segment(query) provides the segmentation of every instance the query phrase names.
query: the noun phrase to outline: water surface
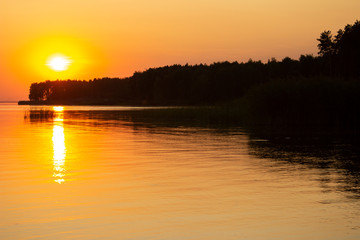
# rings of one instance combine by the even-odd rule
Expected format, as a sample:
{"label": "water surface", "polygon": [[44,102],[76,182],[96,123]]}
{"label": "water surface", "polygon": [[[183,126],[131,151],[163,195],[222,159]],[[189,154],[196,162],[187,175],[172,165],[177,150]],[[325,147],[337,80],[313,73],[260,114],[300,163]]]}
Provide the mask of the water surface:
{"label": "water surface", "polygon": [[195,122],[190,119],[163,119],[142,114],[143,108],[121,107],[51,107],[41,106],[31,107],[12,104],[0,104],[0,194],[0,239],[360,239],[360,225],[359,150],[357,142],[348,138],[309,136],[304,137],[280,136],[260,136],[240,127]]}

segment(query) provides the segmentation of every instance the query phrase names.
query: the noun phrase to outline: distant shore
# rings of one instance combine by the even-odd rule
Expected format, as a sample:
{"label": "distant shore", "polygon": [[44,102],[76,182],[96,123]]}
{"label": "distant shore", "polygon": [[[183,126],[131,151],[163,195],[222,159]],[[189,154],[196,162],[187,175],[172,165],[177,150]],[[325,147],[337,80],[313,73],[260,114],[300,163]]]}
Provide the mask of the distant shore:
{"label": "distant shore", "polygon": [[30,101],[22,100],[17,102],[19,106],[20,105],[47,105],[47,104],[41,101],[42,102],[38,101]]}
{"label": "distant shore", "polygon": [[36,105],[44,105],[51,106],[62,105],[66,106],[73,105],[79,105],[83,106],[87,105],[104,106],[108,105],[115,106],[148,106],[147,104],[135,103],[136,102],[130,103],[131,102],[123,103],[104,100],[102,101],[94,101],[88,100],[90,101],[80,100],[60,101],[30,101],[22,100],[17,102],[19,106],[20,105],[31,105],[29,106]]}
{"label": "distant shore", "polygon": [[[21,100],[17,102],[18,106],[19,105],[23,105],[36,106],[40,105],[51,106],[60,106],[58,105],[67,106],[137,106],[144,107],[163,106],[170,107],[189,106],[195,106],[193,107],[200,106],[209,106],[207,105],[200,105],[178,104],[149,104],[143,101],[126,101],[116,102],[108,100],[77,100],[55,101],[35,101]],[[11,103],[17,103],[15,101]]]}
{"label": "distant shore", "polygon": [[14,100],[12,101],[0,101],[0,103],[15,103],[19,101]]}

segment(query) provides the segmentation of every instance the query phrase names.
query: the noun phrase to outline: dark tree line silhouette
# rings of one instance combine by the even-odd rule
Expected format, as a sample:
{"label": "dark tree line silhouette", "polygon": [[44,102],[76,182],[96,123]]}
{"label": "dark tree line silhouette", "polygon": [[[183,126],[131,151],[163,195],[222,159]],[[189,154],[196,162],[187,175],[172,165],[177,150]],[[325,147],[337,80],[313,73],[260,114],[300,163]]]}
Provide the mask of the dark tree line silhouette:
{"label": "dark tree line silhouette", "polygon": [[318,47],[320,56],[325,59],[331,69],[333,74],[339,74],[347,77],[352,76],[360,76],[360,22],[356,21],[353,25],[348,24],[343,29],[339,29],[335,36],[332,35],[331,31],[325,31],[320,35]]}
{"label": "dark tree line silhouette", "polygon": [[339,79],[335,81],[349,81],[360,78],[360,22],[356,21],[353,25],[348,25],[338,31],[334,37],[330,31],[324,31],[318,40],[319,56],[303,55],[296,61],[287,57],[280,61],[272,59],[265,63],[250,60],[244,63],[232,62],[220,62],[209,65],[175,65],[149,69],[143,72],[136,72],[129,78],[106,78],[94,79],[89,81],[67,80],[48,81],[30,84],[29,100],[34,103],[59,104],[108,104],[131,105],[209,105],[227,103],[238,100],[249,94],[249,89],[258,88],[279,79],[286,79],[296,85],[299,79],[311,79],[317,77]]}
{"label": "dark tree line silhouette", "polygon": [[48,81],[31,84],[29,97],[30,101],[42,101],[63,104],[70,103],[87,104],[129,104],[152,105],[184,105],[212,104],[241,98],[250,87],[278,78],[288,78],[296,76],[328,75],[327,64],[322,57],[314,57],[310,55],[302,55],[299,60],[293,60],[285,57],[282,61],[270,60],[265,64],[258,61],[249,61],[245,63],[231,62],[216,63],[209,65],[175,65],[149,69],[143,72],[135,72],[130,78],[108,78],[94,79],[89,81],[67,80]]}

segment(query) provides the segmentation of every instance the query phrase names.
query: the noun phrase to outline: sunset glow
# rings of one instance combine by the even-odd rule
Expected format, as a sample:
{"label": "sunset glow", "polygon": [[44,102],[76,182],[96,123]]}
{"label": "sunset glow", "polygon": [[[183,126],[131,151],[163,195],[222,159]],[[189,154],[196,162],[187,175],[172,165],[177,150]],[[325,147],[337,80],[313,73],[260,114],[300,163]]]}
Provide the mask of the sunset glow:
{"label": "sunset glow", "polygon": [[54,106],[53,109],[55,112],[61,112],[59,113],[63,112],[64,108],[65,107],[59,106]]}
{"label": "sunset glow", "polygon": [[[27,99],[29,85],[33,82],[61,79],[77,79],[86,80],[102,77],[129,77],[136,71],[142,71],[149,68],[175,64],[209,64],[219,61],[246,61],[250,58],[265,62],[273,57],[280,60],[287,56],[297,59],[302,54],[317,54],[316,40],[321,32],[327,29],[335,31],[349,23],[353,23],[359,17],[360,1],[356,0],[340,1],[322,1],[298,0],[289,2],[284,0],[268,1],[244,1],[226,0],[221,2],[200,0],[192,1],[124,1],[59,1],[55,4],[51,1],[39,0],[34,7],[29,1],[5,1],[0,7],[0,33],[1,37],[0,56],[0,100],[13,99]],[[64,55],[66,60],[55,59],[48,63],[50,57],[56,53]]]}
{"label": "sunset glow", "polygon": [[71,60],[68,57],[57,54],[58,55],[54,55],[49,58],[46,64],[48,67],[55,71],[63,71],[67,70],[69,65],[71,64]]}
{"label": "sunset glow", "polygon": [[184,0],[180,1],[158,0],[59,0],[0,0],[0,173],[1,196],[0,239],[134,239],[138,240],[155,239],[169,240],[186,239],[211,240],[258,239],[360,239],[360,153],[358,140],[360,136],[360,0]]}

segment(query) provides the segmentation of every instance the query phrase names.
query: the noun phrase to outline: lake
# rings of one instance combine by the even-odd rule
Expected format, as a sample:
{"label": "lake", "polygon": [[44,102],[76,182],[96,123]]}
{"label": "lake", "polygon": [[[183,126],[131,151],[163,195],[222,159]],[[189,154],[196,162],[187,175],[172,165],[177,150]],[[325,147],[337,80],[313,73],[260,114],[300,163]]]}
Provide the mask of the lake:
{"label": "lake", "polygon": [[187,118],[163,119],[158,115],[152,117],[147,108],[131,107],[68,106],[63,107],[39,106],[21,106],[4,102],[0,107],[0,193],[0,239],[218,239],[360,239],[360,149],[356,137],[326,135],[263,135],[232,124],[212,124]]}

